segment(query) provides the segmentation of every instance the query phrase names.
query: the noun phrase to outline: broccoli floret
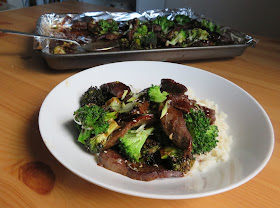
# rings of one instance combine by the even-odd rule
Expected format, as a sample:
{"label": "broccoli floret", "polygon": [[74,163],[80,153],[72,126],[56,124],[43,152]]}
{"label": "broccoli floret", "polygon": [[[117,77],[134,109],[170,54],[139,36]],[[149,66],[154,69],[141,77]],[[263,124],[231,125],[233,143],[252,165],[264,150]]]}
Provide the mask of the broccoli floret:
{"label": "broccoli floret", "polygon": [[102,90],[97,87],[90,87],[82,96],[80,100],[81,107],[82,106],[90,104],[95,104],[99,106],[100,106],[104,105],[107,99],[102,92]]}
{"label": "broccoli floret", "polygon": [[204,19],[202,19],[201,22],[201,26],[202,26],[208,29],[212,32],[220,33],[220,25],[217,25],[212,22],[213,21],[208,21]]}
{"label": "broccoli floret", "polygon": [[139,39],[134,39],[131,44],[130,47],[132,49],[133,49],[137,50],[142,49],[141,42],[142,41],[138,38]]}
{"label": "broccoli floret", "polygon": [[143,44],[142,42],[144,48],[150,48],[148,49],[156,48],[157,44],[157,37],[154,32],[148,32],[148,34],[144,37],[142,39]]}
{"label": "broccoli floret", "polygon": [[63,46],[57,46],[53,49],[53,53],[56,54],[66,54],[66,52]]}
{"label": "broccoli floret", "polygon": [[160,142],[153,139],[148,138],[144,144],[141,150],[141,156],[140,161],[146,164],[150,165],[159,164],[160,162],[160,155],[159,151],[161,147],[161,146]]}
{"label": "broccoli floret", "polygon": [[185,15],[176,15],[175,18],[176,23],[180,25],[184,25],[190,22],[191,20],[191,18]]}
{"label": "broccoli floret", "polygon": [[200,40],[208,40],[209,33],[205,30],[203,30],[200,28],[194,28],[196,29],[189,30],[188,33],[188,40],[192,42]]}
{"label": "broccoli floret", "polygon": [[119,139],[119,146],[122,153],[127,156],[130,161],[133,162],[139,162],[139,160],[141,156],[141,150],[145,142],[149,135],[151,135],[154,129],[153,127],[145,129],[143,127],[145,126],[141,125],[137,130],[129,130],[124,136]]}
{"label": "broccoli floret", "polygon": [[100,31],[100,35],[105,34],[111,32],[111,33],[118,32],[119,28],[117,22],[115,20],[111,19],[106,20],[100,19],[98,22],[99,25],[101,29]]}
{"label": "broccoli floret", "polygon": [[184,43],[186,41],[187,35],[185,31],[181,30],[182,31],[175,31],[173,37],[171,41],[167,40],[165,45],[167,46],[171,45],[175,46],[173,45],[180,45]]}
{"label": "broccoli floret", "polygon": [[133,38],[136,39],[140,39],[148,34],[148,29],[146,25],[143,24],[139,26],[133,35]]}
{"label": "broccoli floret", "polygon": [[121,38],[119,41],[120,48],[125,49],[129,49],[130,47],[130,43],[128,39],[126,38]]}
{"label": "broccoli floret", "polygon": [[173,25],[174,27],[174,22],[170,20],[165,16],[159,16],[154,20],[151,22],[158,25],[160,25],[164,34],[167,34],[169,30]]}
{"label": "broccoli floret", "polygon": [[161,92],[160,88],[161,87],[157,85],[153,85],[148,89],[148,93],[150,101],[158,103],[160,103],[166,100],[169,93],[168,93],[165,91]]}
{"label": "broccoli floret", "polygon": [[107,141],[108,136],[112,134],[112,132],[121,127],[117,124],[117,122],[112,119],[111,119],[107,122],[109,122],[109,126],[107,131],[105,132],[107,133],[102,133],[98,134],[93,137],[89,138],[85,140],[85,145],[88,150],[92,153],[98,153],[102,150],[105,145]]}
{"label": "broccoli floret", "polygon": [[184,155],[182,150],[173,146],[166,146],[160,150],[161,159],[164,160],[166,160],[166,164],[164,165],[170,166],[167,168],[170,168],[175,171],[179,171],[185,173],[187,173],[191,168],[194,162],[194,160],[185,156]]}
{"label": "broccoli floret", "polygon": [[81,126],[81,130],[78,139],[78,141],[84,144],[85,144],[85,140],[89,138],[92,135],[96,135],[107,131],[109,124],[107,119],[113,117],[113,116],[106,112],[103,108],[96,105],[86,105],[79,108],[79,109],[74,112],[74,119],[76,123],[80,126]]}
{"label": "broccoli floret", "polygon": [[75,121],[81,125],[83,129],[93,130],[93,133],[96,134],[102,133],[106,131],[107,130],[109,125],[107,121],[105,119],[106,113],[104,109],[103,108],[96,105],[86,105],[81,107],[76,111],[74,113]]}
{"label": "broccoli floret", "polygon": [[218,127],[214,125],[210,125],[210,120],[201,109],[196,110],[192,109],[191,109],[189,113],[185,115],[185,117],[186,125],[193,139],[193,148],[192,153],[195,154],[201,154],[209,152],[214,148],[216,147],[218,141],[216,138],[218,135]]}

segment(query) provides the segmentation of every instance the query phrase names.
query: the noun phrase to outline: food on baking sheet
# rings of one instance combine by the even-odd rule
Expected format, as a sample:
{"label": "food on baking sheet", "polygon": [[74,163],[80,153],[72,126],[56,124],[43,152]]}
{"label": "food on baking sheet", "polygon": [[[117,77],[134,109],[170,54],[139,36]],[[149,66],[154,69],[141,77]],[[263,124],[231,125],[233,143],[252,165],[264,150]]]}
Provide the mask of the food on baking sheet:
{"label": "food on baking sheet", "polygon": [[204,169],[215,161],[222,161],[228,158],[229,149],[231,138],[227,136],[226,132],[227,126],[225,122],[225,113],[217,113],[217,106],[208,101],[199,101],[193,98],[187,87],[171,79],[162,79],[160,85],[153,85],[139,92],[133,92],[133,89],[121,82],[114,82],[106,83],[97,88],[97,86],[91,87],[82,95],[80,101],[81,107],[74,112],[74,120],[78,125],[80,133],[78,139],[79,142],[83,144],[88,151],[96,155],[99,165],[133,179],[145,181],[150,181],[157,178],[182,177],[194,168],[200,170]]}
{"label": "food on baking sheet", "polygon": [[[221,31],[220,26],[210,21],[203,19],[200,20],[191,18],[185,15],[178,15],[171,19],[165,16],[158,16],[152,20],[142,21],[137,18],[125,21],[117,21],[113,19],[95,19],[91,17],[77,20],[73,20],[68,16],[60,23],[54,26],[53,29],[55,33],[72,40],[75,40],[82,45],[85,45],[91,43],[102,43],[98,45],[108,45],[108,42],[112,42],[112,45],[118,45],[113,50],[137,50],[163,48],[193,47],[206,46],[230,45],[235,43],[231,36]],[[86,52],[79,48],[78,50],[76,44],[63,42],[52,41],[50,47],[53,54],[66,54]]]}

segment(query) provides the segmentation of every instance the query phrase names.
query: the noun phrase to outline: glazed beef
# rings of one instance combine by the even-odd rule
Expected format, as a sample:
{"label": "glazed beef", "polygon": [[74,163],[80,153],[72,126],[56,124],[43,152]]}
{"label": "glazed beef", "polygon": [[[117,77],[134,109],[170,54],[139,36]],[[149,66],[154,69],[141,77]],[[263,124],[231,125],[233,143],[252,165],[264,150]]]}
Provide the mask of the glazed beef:
{"label": "glazed beef", "polygon": [[152,114],[147,114],[145,115],[141,115],[134,119],[129,122],[126,122],[122,127],[117,130],[113,132],[106,144],[104,148],[104,149],[108,149],[112,147],[116,144],[118,143],[119,138],[124,136],[129,130],[135,127],[142,125],[142,124],[152,122],[154,118],[154,115]]}
{"label": "glazed beef", "polygon": [[187,92],[187,87],[186,87],[183,85],[179,83],[178,83],[171,79],[162,79],[161,82],[161,90],[174,94],[185,94],[183,93]]}
{"label": "glazed beef", "polygon": [[180,110],[184,113],[188,113],[189,112],[191,107],[191,103],[190,100],[189,100],[187,95],[183,94],[171,94],[168,96],[168,100],[171,100],[171,103],[170,104],[174,107]]}
{"label": "glazed beef", "polygon": [[184,177],[183,173],[179,172],[180,171],[167,170],[160,167],[152,166],[140,163],[133,163],[129,162],[123,158],[120,154],[115,151],[111,149],[109,149],[109,150],[101,152],[99,155],[98,162],[99,165],[105,168],[123,175],[136,180],[146,181],[150,181],[159,178],[180,177]]}
{"label": "glazed beef", "polygon": [[104,94],[108,95],[109,94],[110,94],[115,97],[120,98],[122,98],[123,94],[125,91],[126,90],[129,92],[127,93],[128,95],[131,91],[130,87],[126,85],[121,82],[115,81],[117,82],[112,82],[101,85],[100,88]]}
{"label": "glazed beef", "polygon": [[163,129],[166,134],[170,139],[176,146],[184,151],[185,155],[191,155],[192,147],[192,137],[189,132],[186,126],[184,118],[183,113],[182,111],[176,108],[169,104],[167,112],[161,119],[161,124]]}

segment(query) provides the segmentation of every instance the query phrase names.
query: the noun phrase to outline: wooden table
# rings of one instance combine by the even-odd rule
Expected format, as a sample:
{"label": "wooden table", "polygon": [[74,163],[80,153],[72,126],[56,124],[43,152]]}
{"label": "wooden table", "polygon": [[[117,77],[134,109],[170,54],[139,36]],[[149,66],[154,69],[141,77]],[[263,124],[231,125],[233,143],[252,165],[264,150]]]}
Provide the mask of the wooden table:
{"label": "wooden table", "polygon": [[[280,207],[280,151],[279,147],[280,131],[280,41],[260,37],[256,48],[248,48],[242,56],[231,59],[196,61],[192,61],[185,64],[203,69],[219,75],[235,83],[247,91],[261,104],[268,114],[273,124],[275,132],[275,146],[273,155],[266,167],[254,178],[245,184],[228,192],[208,197],[188,200],[162,200],[148,199],[129,196],[107,190],[90,183],[80,178],[68,170],[52,156],[42,141],[38,128],[38,113],[45,96],[59,83],[66,78],[78,72],[78,70],[60,71],[51,70],[41,58],[32,52],[32,39],[23,37],[8,35],[0,35],[0,142],[0,207],[118,207],[213,207],[217,208],[222,207]],[[108,10],[108,8],[81,3],[63,2],[4,12],[0,12],[0,28],[13,29],[32,33],[35,27],[37,18],[42,14],[51,12],[68,13],[102,10]]]}

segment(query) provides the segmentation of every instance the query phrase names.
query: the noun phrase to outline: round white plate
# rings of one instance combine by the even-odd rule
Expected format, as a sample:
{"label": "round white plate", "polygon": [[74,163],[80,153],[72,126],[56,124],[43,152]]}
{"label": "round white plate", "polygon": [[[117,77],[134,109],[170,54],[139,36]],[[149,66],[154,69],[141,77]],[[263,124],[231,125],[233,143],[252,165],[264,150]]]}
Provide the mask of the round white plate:
{"label": "round white plate", "polygon": [[[55,87],[45,99],[41,107],[39,117],[39,126],[42,137],[47,147],[56,159],[74,173],[88,181],[108,189],[122,193],[142,197],[164,199],[184,199],[202,197],[224,192],[239,186],[255,176],[264,168],[272,153],[274,145],[274,134],[272,125],[269,118],[264,110],[256,100],[241,88],[229,81],[221,77],[203,70],[183,65],[163,62],[141,61],[133,61],[131,62],[121,62],[99,66],[85,70],[68,78]],[[72,118],[73,112],[79,108],[79,100],[82,94],[91,86],[99,86],[104,83],[115,81],[120,81],[137,89],[143,89],[154,84],[159,85],[162,78],[170,78],[191,88],[197,98],[210,100],[218,104],[220,110],[228,114],[227,121],[230,127],[229,132],[233,139],[229,160],[216,165],[205,172],[194,171],[190,176],[179,178],[156,179],[150,182],[137,181],[98,166],[93,156],[86,151],[77,141],[78,133]]]}

